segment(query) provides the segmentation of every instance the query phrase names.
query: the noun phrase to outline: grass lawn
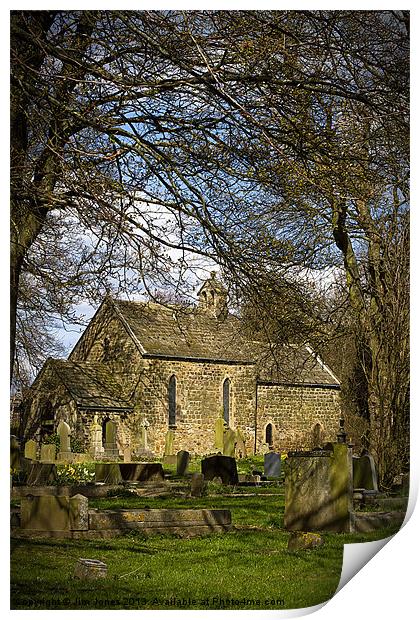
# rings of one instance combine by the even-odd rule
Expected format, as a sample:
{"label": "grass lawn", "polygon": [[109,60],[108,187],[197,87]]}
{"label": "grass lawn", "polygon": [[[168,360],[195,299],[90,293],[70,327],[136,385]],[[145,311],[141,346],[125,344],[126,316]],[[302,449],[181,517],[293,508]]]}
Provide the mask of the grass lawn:
{"label": "grass lawn", "polygon": [[[244,487],[241,495],[220,493],[199,498],[172,497],[168,498],[146,498],[119,496],[90,501],[90,506],[100,508],[135,507],[166,508],[226,508],[231,510],[236,531],[190,539],[158,535],[146,538],[136,532],[116,539],[91,541],[42,539],[28,541],[13,539],[11,547],[11,609],[286,609],[312,606],[332,597],[339,583],[342,565],[343,544],[384,538],[394,532],[388,530],[362,535],[324,534],[325,545],[310,551],[287,552],[288,532],[282,530],[283,500],[281,487],[274,485],[266,488]],[[78,558],[100,559],[108,565],[108,577],[97,581],[80,581],[72,578]]]}

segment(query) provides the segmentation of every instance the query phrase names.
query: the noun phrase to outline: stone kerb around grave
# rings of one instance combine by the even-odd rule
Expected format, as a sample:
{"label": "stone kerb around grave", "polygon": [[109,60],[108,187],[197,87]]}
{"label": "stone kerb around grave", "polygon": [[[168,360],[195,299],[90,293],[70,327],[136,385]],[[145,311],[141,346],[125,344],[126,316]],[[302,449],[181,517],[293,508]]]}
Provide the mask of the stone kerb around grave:
{"label": "stone kerb around grave", "polygon": [[13,535],[19,537],[28,537],[103,538],[118,536],[132,530],[139,530],[145,533],[177,533],[189,535],[200,535],[205,533],[229,531],[232,527],[231,514],[229,510],[219,509],[120,509],[110,510],[88,509],[88,499],[84,495],[66,496],[33,496],[29,495],[21,499],[21,510],[20,525],[12,530]]}
{"label": "stone kerb around grave", "polygon": [[331,449],[299,453],[289,453],[288,457],[285,462],[285,505],[284,524],[286,529],[294,531],[317,531],[350,532],[354,530],[352,461],[351,449],[346,444],[336,443],[330,445]]}

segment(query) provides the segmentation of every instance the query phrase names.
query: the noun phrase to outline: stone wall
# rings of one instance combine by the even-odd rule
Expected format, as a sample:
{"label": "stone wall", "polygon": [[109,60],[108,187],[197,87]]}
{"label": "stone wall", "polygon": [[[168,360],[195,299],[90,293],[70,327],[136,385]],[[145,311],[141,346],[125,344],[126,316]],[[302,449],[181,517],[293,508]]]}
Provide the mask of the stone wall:
{"label": "stone wall", "polygon": [[[257,451],[260,451],[262,446],[265,442],[265,431],[267,424],[271,423],[273,428],[273,444],[274,450],[283,452],[298,449],[310,449],[319,443],[335,440],[340,416],[340,390],[323,387],[299,387],[276,385],[258,385],[257,398]],[[317,434],[320,441],[316,441]]]}
{"label": "stone wall", "polygon": [[243,433],[245,437],[247,451],[252,453],[254,440],[255,396],[255,379],[253,366],[247,365],[234,365],[205,362],[193,362],[172,360],[146,359],[140,373],[135,402],[136,417],[145,417],[150,425],[148,433],[149,446],[156,455],[163,455],[166,433],[169,428],[168,387],[170,378],[175,374],[176,380],[176,423],[174,429],[174,452],[183,449],[195,454],[208,454],[215,451],[215,420],[223,414],[223,383],[226,378],[230,379],[230,427]]}

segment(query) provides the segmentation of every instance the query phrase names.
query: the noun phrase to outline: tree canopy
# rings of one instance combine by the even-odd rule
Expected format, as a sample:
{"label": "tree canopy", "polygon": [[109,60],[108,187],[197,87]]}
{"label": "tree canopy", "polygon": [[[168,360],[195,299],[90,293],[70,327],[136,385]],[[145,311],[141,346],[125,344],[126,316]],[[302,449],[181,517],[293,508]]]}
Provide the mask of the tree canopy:
{"label": "tree canopy", "polygon": [[[365,378],[373,444],[387,447],[381,469],[385,472],[391,444],[396,446],[395,434],[407,440],[407,372],[402,379],[397,369],[407,366],[407,255],[409,66],[408,13],[404,11],[319,11],[12,11],[11,22],[11,296],[12,368],[15,357],[16,315],[20,321],[18,345],[25,348],[21,335],[34,317],[69,316],[77,299],[99,296],[108,288],[138,286],[139,278],[147,289],[173,281],[188,287],[191,256],[208,257],[218,262],[241,296],[260,301],[262,293],[297,300],[296,273],[335,267],[345,273],[347,304],[359,344],[359,358]],[[399,325],[400,342],[394,347],[388,337]]]}

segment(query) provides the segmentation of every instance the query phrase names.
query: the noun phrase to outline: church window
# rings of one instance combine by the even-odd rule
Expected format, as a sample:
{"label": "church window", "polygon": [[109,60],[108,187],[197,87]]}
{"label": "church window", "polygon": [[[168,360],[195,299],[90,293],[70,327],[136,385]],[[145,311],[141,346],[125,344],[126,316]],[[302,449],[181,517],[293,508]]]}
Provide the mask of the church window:
{"label": "church window", "polygon": [[265,443],[268,444],[269,447],[272,447],[273,443],[273,427],[271,423],[268,423],[265,430]]}
{"label": "church window", "polygon": [[230,413],[230,381],[228,378],[224,380],[223,387],[223,416],[224,420],[229,427]]}
{"label": "church window", "polygon": [[168,422],[170,427],[175,426],[176,424],[176,378],[174,374],[170,378],[168,388]]}

